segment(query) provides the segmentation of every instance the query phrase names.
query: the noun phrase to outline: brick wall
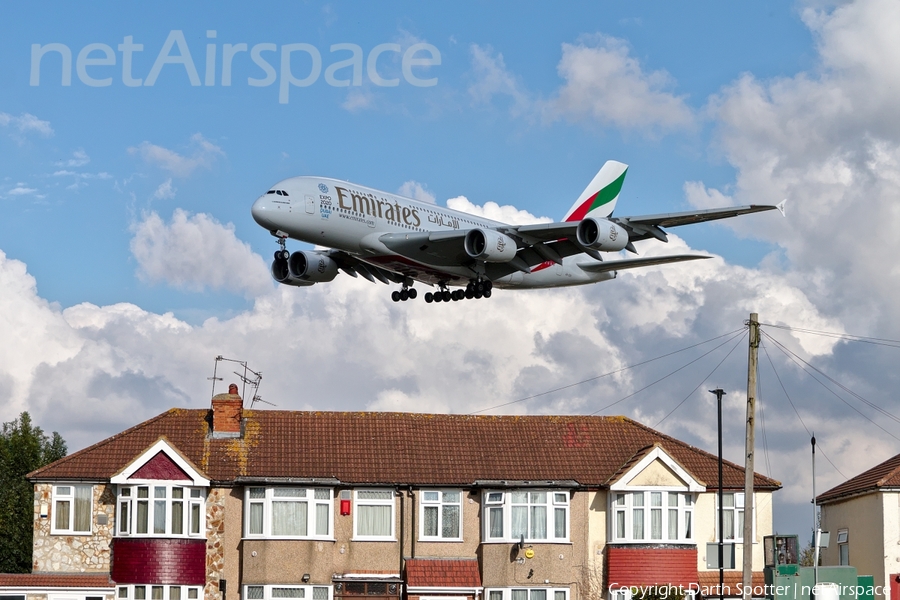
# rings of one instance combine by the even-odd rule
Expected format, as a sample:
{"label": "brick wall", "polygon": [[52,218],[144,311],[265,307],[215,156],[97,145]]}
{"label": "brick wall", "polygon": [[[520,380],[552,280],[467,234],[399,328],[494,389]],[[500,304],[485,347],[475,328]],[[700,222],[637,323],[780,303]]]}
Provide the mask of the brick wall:
{"label": "brick wall", "polygon": [[206,540],[115,538],[112,547],[113,557],[111,578],[118,583],[188,585],[206,585]]}
{"label": "brick wall", "polygon": [[608,586],[672,585],[677,586],[687,586],[698,581],[697,569],[698,553],[696,547],[685,548],[675,547],[636,547],[606,546],[606,569]]}

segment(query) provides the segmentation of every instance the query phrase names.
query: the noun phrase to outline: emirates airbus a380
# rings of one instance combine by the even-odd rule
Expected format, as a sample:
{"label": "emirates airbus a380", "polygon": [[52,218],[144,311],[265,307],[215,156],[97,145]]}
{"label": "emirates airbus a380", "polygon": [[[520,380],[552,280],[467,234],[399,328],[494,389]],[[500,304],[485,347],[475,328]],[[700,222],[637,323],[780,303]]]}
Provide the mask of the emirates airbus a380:
{"label": "emirates airbus a380", "polygon": [[[636,254],[633,242],[653,238],[666,243],[665,228],[776,209],[784,213],[784,202],[777,205],[757,205],[632,217],[613,217],[614,211],[628,166],[616,161],[606,162],[559,223],[511,225],[343,181],[309,175],[282,180],[255,201],[251,210],[254,220],[279,240],[271,271],[276,282],[301,287],[334,280],[339,272],[401,286],[391,294],[394,302],[417,298],[414,281],[437,287],[436,291],[423,294],[427,303],[491,297],[492,288],[543,288],[589,284],[615,278],[618,270],[707,258],[701,255],[673,255],[657,257],[604,260],[602,253],[628,250]],[[287,238],[307,242],[326,249],[287,251]]]}

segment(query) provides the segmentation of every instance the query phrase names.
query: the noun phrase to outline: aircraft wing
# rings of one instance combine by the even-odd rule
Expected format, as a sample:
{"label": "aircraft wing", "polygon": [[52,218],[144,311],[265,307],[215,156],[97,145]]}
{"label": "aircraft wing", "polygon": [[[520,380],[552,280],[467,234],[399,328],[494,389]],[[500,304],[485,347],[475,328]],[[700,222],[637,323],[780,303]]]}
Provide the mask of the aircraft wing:
{"label": "aircraft wing", "polygon": [[632,242],[652,238],[658,239],[663,242],[667,241],[667,236],[661,228],[666,227],[673,227],[734,217],[742,215],[778,209],[784,215],[785,200],[777,205],[749,205],[719,209],[712,209],[631,217],[610,217],[611,221],[615,222],[627,230],[629,234],[629,238]]}
{"label": "aircraft wing", "polygon": [[320,252],[335,261],[340,270],[353,277],[361,276],[371,282],[379,281],[386,284],[391,282],[398,283],[403,283],[405,279],[403,276],[389,270],[380,268],[376,266],[362,261],[347,252],[334,249]]}
{"label": "aircraft wing", "polygon": [[615,271],[628,269],[645,267],[663,264],[712,258],[711,256],[697,255],[668,255],[670,256],[648,257],[618,260],[592,263],[578,263],[578,267],[585,271],[595,273]]}

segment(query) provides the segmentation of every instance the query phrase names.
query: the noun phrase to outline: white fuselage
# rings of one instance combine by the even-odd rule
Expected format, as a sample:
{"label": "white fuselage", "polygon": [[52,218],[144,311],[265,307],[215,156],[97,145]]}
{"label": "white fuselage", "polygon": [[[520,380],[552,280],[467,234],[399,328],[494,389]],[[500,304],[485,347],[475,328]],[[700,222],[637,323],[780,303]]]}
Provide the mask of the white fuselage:
{"label": "white fuselage", "polygon": [[[317,177],[295,177],[281,181],[253,203],[252,214],[257,223],[274,233],[281,231],[290,238],[351,253],[364,262],[431,284],[443,282],[452,285],[464,285],[477,274],[474,270],[464,265],[440,266],[410,260],[389,250],[379,239],[383,234],[392,234],[470,230],[476,228],[495,229],[508,226],[500,222],[339,180]],[[578,267],[579,261],[595,262],[584,254],[565,258],[561,265],[549,261],[533,267],[531,273],[517,272],[494,281],[498,287],[537,288],[587,284],[614,278],[616,272],[592,273]]]}

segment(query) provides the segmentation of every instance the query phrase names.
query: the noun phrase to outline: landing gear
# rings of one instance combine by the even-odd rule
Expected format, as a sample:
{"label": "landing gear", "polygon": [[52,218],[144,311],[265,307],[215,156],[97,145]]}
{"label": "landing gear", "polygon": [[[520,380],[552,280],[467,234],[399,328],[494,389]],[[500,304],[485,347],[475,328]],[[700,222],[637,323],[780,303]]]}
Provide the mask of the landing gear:
{"label": "landing gear", "polygon": [[286,237],[279,236],[277,242],[279,246],[279,250],[275,251],[274,256],[275,260],[282,260],[286,261],[289,259],[290,255],[289,251],[286,248]]}
{"label": "landing gear", "polygon": [[471,299],[490,298],[492,294],[492,281],[480,279],[470,281],[465,289],[448,290],[445,282],[439,283],[440,290],[433,293],[429,292],[425,294],[425,303],[458,301],[466,299]]}
{"label": "landing gear", "polygon": [[405,284],[404,284],[402,289],[398,291],[394,291],[391,296],[393,301],[396,302],[406,301],[410,299],[415,299],[417,296],[417,290],[414,288]]}

